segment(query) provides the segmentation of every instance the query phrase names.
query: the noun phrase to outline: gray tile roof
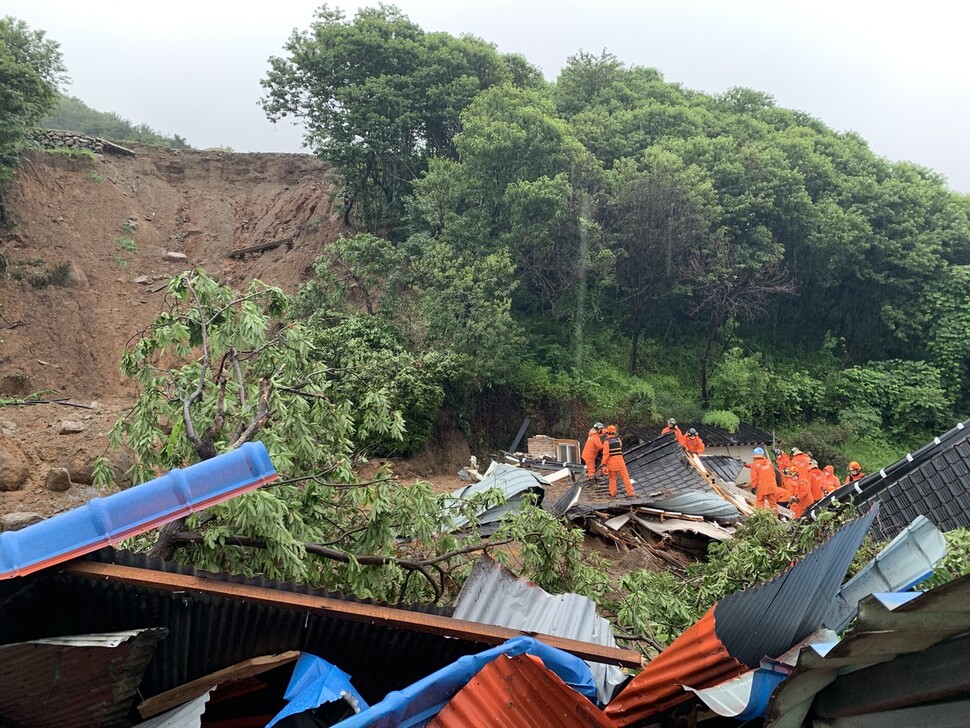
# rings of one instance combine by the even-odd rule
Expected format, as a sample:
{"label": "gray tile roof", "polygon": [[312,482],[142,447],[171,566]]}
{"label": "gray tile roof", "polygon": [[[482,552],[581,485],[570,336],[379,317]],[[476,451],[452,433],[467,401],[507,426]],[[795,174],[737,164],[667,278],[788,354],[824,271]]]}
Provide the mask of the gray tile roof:
{"label": "gray tile roof", "polygon": [[919,515],[925,515],[942,531],[970,527],[970,419],[899,461],[848,486],[844,486],[813,507],[810,517],[834,501],[842,502],[850,501],[862,506],[878,501],[881,505],[879,516],[873,526],[874,534],[883,539],[893,538]]}

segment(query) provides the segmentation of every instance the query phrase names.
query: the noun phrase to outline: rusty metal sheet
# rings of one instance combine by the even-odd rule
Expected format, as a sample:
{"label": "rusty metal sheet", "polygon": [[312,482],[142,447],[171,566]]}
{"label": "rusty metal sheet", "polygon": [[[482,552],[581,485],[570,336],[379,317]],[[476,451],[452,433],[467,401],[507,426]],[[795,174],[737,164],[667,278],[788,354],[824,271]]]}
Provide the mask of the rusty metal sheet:
{"label": "rusty metal sheet", "polygon": [[524,654],[513,657],[500,656],[487,665],[427,724],[428,728],[466,728],[470,726],[485,726],[507,728],[560,728],[564,726],[586,726],[604,728],[615,728],[615,723],[608,718],[587,699],[564,684],[561,679],[533,657]]}

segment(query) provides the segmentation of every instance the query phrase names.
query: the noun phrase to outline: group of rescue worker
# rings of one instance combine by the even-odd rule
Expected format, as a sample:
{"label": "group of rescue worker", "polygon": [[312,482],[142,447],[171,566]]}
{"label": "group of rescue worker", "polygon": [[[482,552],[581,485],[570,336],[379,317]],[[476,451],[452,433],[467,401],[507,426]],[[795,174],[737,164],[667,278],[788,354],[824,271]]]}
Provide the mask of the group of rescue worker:
{"label": "group of rescue worker", "polygon": [[786,505],[797,519],[801,517],[810,506],[841,486],[866,477],[860,464],[854,460],[848,464],[849,472],[843,484],[834,473],[834,466],[828,464],[821,469],[810,451],[804,452],[794,446],[788,454],[777,448],[773,449],[775,461],[771,461],[763,448],[757,447],[752,451],[753,459],[744,465],[751,470],[751,484],[756,496],[756,507],[775,510],[777,505]]}
{"label": "group of rescue worker", "polygon": [[617,428],[614,424],[606,426],[600,422],[595,422],[590,430],[582,452],[582,457],[586,468],[587,480],[594,481],[598,468],[608,475],[609,492],[611,497],[615,497],[617,493],[617,477],[622,477],[627,497],[635,497],[632,482],[623,457],[623,445],[622,440],[617,433]]}
{"label": "group of rescue worker", "polygon": [[[836,476],[832,465],[820,467],[810,451],[804,452],[794,446],[788,454],[777,448],[772,449],[775,459],[773,463],[763,447],[754,447],[752,461],[744,465],[751,470],[751,486],[755,492],[757,507],[775,510],[778,504],[787,505],[796,518],[801,517],[810,506],[841,486],[863,478],[865,474],[857,461],[848,464],[849,473],[842,484]],[[623,455],[623,444],[615,426],[596,422],[589,431],[582,453],[588,480],[594,480],[598,471],[607,474],[610,496],[615,498],[617,491],[617,477],[622,478],[628,498],[635,495]],[[675,419],[670,418],[661,434],[672,433],[687,453],[701,455],[705,450],[705,445],[695,428],[690,428],[686,434],[682,432]]]}

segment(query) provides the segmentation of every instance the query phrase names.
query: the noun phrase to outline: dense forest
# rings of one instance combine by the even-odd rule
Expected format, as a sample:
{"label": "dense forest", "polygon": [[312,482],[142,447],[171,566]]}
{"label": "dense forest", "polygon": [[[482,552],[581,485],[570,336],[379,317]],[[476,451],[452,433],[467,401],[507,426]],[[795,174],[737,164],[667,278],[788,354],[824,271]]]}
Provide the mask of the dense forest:
{"label": "dense forest", "polygon": [[[629,66],[610,54],[576,53],[551,84],[522,56],[501,54],[485,40],[424,31],[394,8],[383,6],[348,17],[325,7],[310,30],[293,34],[265,77],[263,106],[272,120],[293,116],[306,124],[308,146],[339,169],[345,217],[363,233],[336,243],[318,269],[322,281],[304,291],[303,310],[350,328],[348,336],[369,336],[438,358],[432,384],[459,419],[494,422],[495,414],[532,415],[553,434],[581,433],[587,418],[614,418],[630,429],[665,416],[730,425],[739,418],[809,446],[838,463],[851,456],[873,469],[967,414],[970,403],[970,198],[953,193],[939,174],[913,164],[882,159],[855,133],[836,132],[806,113],[777,107],[769,95],[741,87],[711,96],[666,81],[656,69]],[[332,283],[343,283],[345,296],[323,300]]]}

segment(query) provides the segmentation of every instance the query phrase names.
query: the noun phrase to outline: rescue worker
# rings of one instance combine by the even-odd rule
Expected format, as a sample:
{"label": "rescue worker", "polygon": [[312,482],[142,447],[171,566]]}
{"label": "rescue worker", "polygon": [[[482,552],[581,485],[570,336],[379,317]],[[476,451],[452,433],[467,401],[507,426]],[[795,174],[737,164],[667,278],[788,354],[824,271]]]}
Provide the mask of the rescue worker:
{"label": "rescue worker", "polygon": [[789,471],[787,484],[792,494],[792,498],[788,506],[795,518],[800,518],[811,504],[813,501],[811,495],[811,489],[808,479],[801,479],[796,470],[790,466]]}
{"label": "rescue worker", "polygon": [[766,456],[763,448],[757,447],[752,451],[753,461],[744,465],[751,469],[751,483],[756,495],[756,507],[776,510],[777,501],[782,489],[776,485],[774,467]]}
{"label": "rescue worker", "polygon": [[595,422],[590,430],[582,452],[582,459],[586,466],[587,480],[593,480],[595,476],[597,461],[600,457],[602,452],[604,436],[603,431],[604,425],[600,422]]}
{"label": "rescue worker", "polygon": [[682,444],[687,451],[687,452],[700,455],[705,451],[705,444],[698,434],[695,428],[690,428]]}
{"label": "rescue worker", "polygon": [[824,496],[833,492],[839,488],[841,484],[838,478],[834,473],[834,466],[830,465],[826,465],[823,469],[823,473],[821,483],[821,488]]}
{"label": "rescue worker", "polygon": [[823,474],[817,461],[813,459],[810,464],[809,473],[809,489],[812,503],[822,499],[824,495],[822,488]]}
{"label": "rescue worker", "polygon": [[602,454],[603,458],[603,466],[608,475],[609,492],[611,497],[616,497],[616,483],[618,475],[622,476],[626,491],[626,495],[631,498],[635,496],[631,480],[623,456],[623,443],[617,432],[616,425],[610,425],[605,428]]}
{"label": "rescue worker", "polygon": [[849,472],[843,484],[848,484],[856,481],[866,476],[864,472],[863,472],[860,464],[856,461],[852,461],[848,464]]}
{"label": "rescue worker", "polygon": [[672,416],[667,422],[667,426],[660,431],[660,435],[665,435],[670,432],[674,433],[674,437],[676,437],[678,442],[682,445],[684,444],[684,434],[677,425],[677,421]]}
{"label": "rescue worker", "polygon": [[783,472],[790,466],[791,462],[789,455],[779,448],[774,448],[773,452],[775,456],[777,467]]}
{"label": "rescue worker", "polygon": [[812,457],[807,453],[803,452],[797,448],[792,448],[791,465],[797,472],[800,479],[807,481]]}

